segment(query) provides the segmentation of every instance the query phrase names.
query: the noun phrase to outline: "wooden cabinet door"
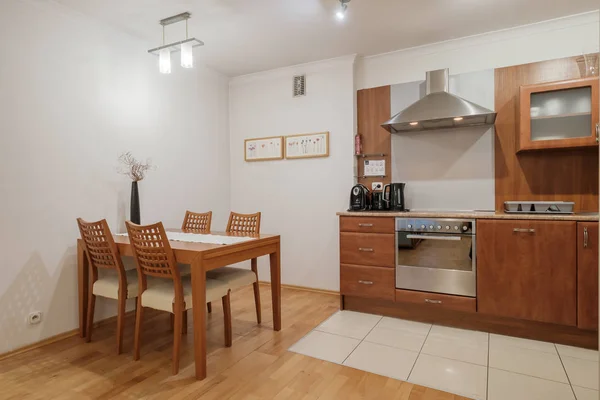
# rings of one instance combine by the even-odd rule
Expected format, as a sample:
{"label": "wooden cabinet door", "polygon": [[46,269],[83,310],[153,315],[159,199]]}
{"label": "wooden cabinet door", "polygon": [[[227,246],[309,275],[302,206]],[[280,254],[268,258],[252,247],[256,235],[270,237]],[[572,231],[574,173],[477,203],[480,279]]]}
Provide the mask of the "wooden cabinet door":
{"label": "wooden cabinet door", "polygon": [[477,225],[477,300],[478,312],[492,315],[576,326],[576,222],[564,221],[498,220],[478,220]]}
{"label": "wooden cabinet door", "polygon": [[598,273],[599,239],[598,235],[599,231],[597,222],[583,222],[578,223],[577,234],[577,254],[578,262],[577,277],[578,291],[577,293],[578,327],[582,329],[594,330],[598,330]]}

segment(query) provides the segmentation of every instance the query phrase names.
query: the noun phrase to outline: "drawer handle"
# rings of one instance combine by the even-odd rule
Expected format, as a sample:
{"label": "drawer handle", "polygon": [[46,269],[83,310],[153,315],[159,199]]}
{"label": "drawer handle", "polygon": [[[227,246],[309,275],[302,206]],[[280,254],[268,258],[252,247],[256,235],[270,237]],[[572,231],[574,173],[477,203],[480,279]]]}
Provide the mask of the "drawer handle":
{"label": "drawer handle", "polygon": [[434,304],[442,304],[442,301],[441,300],[437,300],[425,299],[426,304],[427,303]]}
{"label": "drawer handle", "polygon": [[372,252],[374,251],[373,248],[360,248],[357,250],[364,252]]}
{"label": "drawer handle", "polygon": [[371,223],[359,223],[358,226],[361,227],[373,227],[373,224]]}
{"label": "drawer handle", "polygon": [[589,237],[588,228],[586,227],[584,227],[584,240],[583,247],[586,248],[588,247],[588,241]]}
{"label": "drawer handle", "polygon": [[519,228],[515,228],[514,227],[513,232],[518,233],[535,233],[535,229]]}
{"label": "drawer handle", "polygon": [[369,281],[359,280],[358,283],[366,285],[373,285],[374,283],[375,282]]}

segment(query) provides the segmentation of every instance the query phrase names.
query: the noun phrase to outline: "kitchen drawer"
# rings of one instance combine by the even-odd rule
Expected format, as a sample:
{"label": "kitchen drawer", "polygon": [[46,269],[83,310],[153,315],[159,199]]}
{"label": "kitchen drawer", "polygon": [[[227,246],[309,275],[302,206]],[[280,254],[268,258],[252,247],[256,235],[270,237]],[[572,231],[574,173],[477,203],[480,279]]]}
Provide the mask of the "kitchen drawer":
{"label": "kitchen drawer", "polygon": [[476,299],[467,297],[448,295],[436,293],[422,292],[406,290],[397,290],[395,292],[395,298],[396,302],[401,302],[421,304],[442,309],[446,309],[469,312],[476,312]]}
{"label": "kitchen drawer", "polygon": [[391,217],[340,217],[340,232],[353,232],[376,233],[388,233],[392,234],[395,233],[395,218]]}
{"label": "kitchen drawer", "polygon": [[344,295],[348,295],[389,300],[394,301],[395,281],[394,269],[379,267],[370,267],[350,265],[342,265],[340,267],[340,293]]}
{"label": "kitchen drawer", "polygon": [[395,234],[355,233],[342,232],[340,235],[340,262],[344,264],[365,265],[386,267],[395,268]]}

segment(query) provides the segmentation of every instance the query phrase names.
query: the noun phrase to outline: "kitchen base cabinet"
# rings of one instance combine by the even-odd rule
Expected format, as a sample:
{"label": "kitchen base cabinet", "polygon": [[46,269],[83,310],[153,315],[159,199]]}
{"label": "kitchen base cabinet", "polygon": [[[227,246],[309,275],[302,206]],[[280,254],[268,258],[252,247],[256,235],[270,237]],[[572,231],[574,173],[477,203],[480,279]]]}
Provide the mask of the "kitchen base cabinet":
{"label": "kitchen base cabinet", "polygon": [[389,268],[349,265],[342,264],[340,268],[340,293],[343,295],[351,295],[388,300],[394,300],[395,280],[394,270]]}
{"label": "kitchen base cabinet", "polygon": [[424,305],[443,310],[451,310],[471,312],[476,312],[476,299],[474,298],[436,293],[396,289],[395,302],[403,302]]}
{"label": "kitchen base cabinet", "polygon": [[577,326],[582,329],[593,330],[598,330],[598,283],[599,231],[597,222],[581,222],[577,224],[577,289]]}
{"label": "kitchen base cabinet", "polygon": [[564,325],[577,326],[577,285],[576,222],[568,221],[499,220],[477,220],[477,312],[485,314]]}

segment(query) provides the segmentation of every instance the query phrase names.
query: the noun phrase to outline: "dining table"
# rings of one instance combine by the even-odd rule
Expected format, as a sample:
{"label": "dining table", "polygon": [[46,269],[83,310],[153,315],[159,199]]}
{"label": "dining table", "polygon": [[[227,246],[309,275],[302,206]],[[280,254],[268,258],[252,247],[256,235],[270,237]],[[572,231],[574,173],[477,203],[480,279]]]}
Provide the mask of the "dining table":
{"label": "dining table", "polygon": [[[191,267],[194,358],[196,379],[203,380],[207,375],[206,312],[206,272],[215,269],[236,263],[268,255],[270,260],[270,269],[273,321],[273,328],[276,332],[281,330],[281,293],[280,236],[268,234],[254,234],[215,232],[202,232],[202,234],[222,236],[247,237],[249,240],[231,244],[220,244],[169,240],[177,262],[183,264],[189,264]],[[84,245],[81,239],[77,239],[77,246],[79,317],[79,333],[82,338],[86,336],[87,302],[88,293],[90,289],[89,268]],[[133,256],[133,251],[127,235],[112,235],[122,256]],[[199,233],[197,232],[177,229],[168,229],[167,232]]]}

